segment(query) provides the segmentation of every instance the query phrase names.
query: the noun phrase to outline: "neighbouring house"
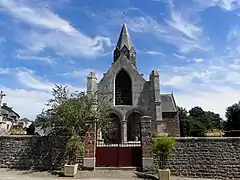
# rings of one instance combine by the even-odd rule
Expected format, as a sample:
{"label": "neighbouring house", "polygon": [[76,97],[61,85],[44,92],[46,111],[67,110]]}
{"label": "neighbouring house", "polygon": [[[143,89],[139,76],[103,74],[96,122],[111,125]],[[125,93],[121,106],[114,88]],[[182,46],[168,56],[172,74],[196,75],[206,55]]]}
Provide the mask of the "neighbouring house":
{"label": "neighbouring house", "polygon": [[18,122],[19,127],[20,127],[24,129],[25,128],[29,128],[29,127],[32,123],[33,121],[30,120],[26,118],[22,118],[24,119],[20,119]]}
{"label": "neighbouring house", "polygon": [[3,104],[0,110],[1,111],[0,114],[0,134],[7,132],[14,126],[18,124],[20,116],[18,113],[13,110],[13,108],[8,106],[7,103],[3,103]]}
{"label": "neighbouring house", "polygon": [[14,112],[13,108],[8,106],[7,103],[3,103],[3,104],[0,110],[0,134],[4,134],[8,132],[12,129],[18,129],[23,131],[24,129],[29,127],[32,123],[32,121],[26,118],[20,119],[20,115],[15,111]]}

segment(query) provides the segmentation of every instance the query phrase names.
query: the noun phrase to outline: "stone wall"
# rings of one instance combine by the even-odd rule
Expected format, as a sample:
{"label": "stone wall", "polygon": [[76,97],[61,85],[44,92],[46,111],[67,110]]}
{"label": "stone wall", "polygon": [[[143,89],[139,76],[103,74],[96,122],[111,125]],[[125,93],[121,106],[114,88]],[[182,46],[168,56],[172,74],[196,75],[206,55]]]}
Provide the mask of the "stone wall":
{"label": "stone wall", "polygon": [[[173,175],[183,176],[188,177],[200,177],[220,179],[240,179],[240,138],[177,138],[177,144],[174,149],[172,156],[169,161],[169,166]],[[157,161],[155,158],[155,164]]]}
{"label": "stone wall", "polygon": [[66,139],[61,137],[57,137],[37,136],[0,136],[0,168],[14,168],[22,170],[24,169],[27,170],[31,169],[34,170],[54,170],[61,169],[65,163],[66,155]]}

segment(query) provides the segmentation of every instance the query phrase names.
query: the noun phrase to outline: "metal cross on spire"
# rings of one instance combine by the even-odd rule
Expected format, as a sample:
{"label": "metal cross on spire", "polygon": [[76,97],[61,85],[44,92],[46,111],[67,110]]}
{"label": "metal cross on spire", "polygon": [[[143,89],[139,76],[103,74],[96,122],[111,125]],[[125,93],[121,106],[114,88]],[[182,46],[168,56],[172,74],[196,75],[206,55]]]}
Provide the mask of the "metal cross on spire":
{"label": "metal cross on spire", "polygon": [[124,11],[122,15],[123,23],[125,23],[126,12]]}

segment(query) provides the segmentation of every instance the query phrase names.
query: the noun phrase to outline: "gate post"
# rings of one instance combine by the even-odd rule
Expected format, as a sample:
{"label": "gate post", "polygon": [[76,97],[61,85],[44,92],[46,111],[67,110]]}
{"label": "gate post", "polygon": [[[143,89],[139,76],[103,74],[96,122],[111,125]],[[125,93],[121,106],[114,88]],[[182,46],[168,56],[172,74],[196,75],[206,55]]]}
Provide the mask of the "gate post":
{"label": "gate post", "polygon": [[85,142],[84,140],[85,149],[83,165],[83,167],[90,168],[94,168],[95,166],[95,161],[96,143],[96,122],[93,120],[89,120],[85,123],[90,126],[89,127],[87,132],[85,136]]}
{"label": "gate post", "polygon": [[142,166],[143,170],[148,167],[152,166],[153,165],[153,161],[152,144],[152,138],[151,121],[151,117],[149,116],[143,116],[140,118],[141,124],[141,134],[142,152]]}

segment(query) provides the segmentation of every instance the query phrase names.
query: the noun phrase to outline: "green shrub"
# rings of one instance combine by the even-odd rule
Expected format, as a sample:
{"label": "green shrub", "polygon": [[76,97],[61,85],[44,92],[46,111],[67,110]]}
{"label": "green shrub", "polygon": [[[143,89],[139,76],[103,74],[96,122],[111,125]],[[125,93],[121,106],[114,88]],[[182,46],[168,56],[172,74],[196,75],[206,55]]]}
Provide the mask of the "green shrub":
{"label": "green shrub", "polygon": [[158,168],[161,169],[166,169],[168,166],[168,158],[171,154],[174,146],[175,146],[176,142],[175,138],[171,137],[155,137],[157,138],[153,138],[153,152],[158,160]]}
{"label": "green shrub", "polygon": [[176,139],[172,137],[156,137],[158,138],[153,138],[153,153],[159,157],[169,157],[171,155],[173,147],[176,145]]}
{"label": "green shrub", "polygon": [[68,164],[74,165],[75,163],[76,165],[77,159],[81,154],[82,150],[83,152],[84,146],[84,145],[80,139],[70,139],[67,144],[67,148],[68,158],[69,158],[68,160]]}

